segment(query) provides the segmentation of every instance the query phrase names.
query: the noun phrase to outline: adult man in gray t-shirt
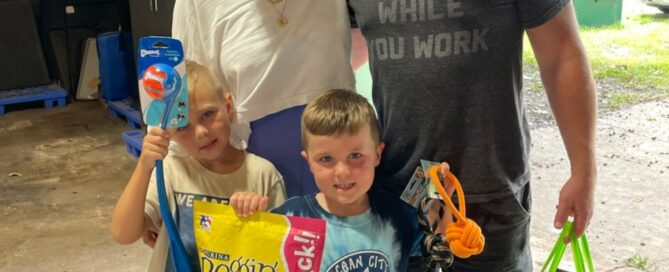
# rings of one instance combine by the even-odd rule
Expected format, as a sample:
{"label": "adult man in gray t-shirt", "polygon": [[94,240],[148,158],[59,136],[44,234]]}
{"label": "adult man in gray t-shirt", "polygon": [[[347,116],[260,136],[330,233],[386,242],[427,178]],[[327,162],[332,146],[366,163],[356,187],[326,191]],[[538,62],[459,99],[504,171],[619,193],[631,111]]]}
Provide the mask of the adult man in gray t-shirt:
{"label": "adult man in gray t-shirt", "polygon": [[400,194],[421,159],[450,162],[451,170],[462,182],[467,198],[467,214],[483,228],[486,242],[483,254],[464,260],[457,260],[451,269],[462,271],[530,271],[532,266],[529,245],[530,176],[528,162],[530,143],[530,135],[522,99],[522,56],[523,34],[527,33],[541,70],[542,79],[565,144],[571,164],[571,175],[561,190],[554,225],[560,229],[568,216],[574,216],[577,235],[584,233],[593,212],[596,171],[594,152],[594,134],[596,109],[595,90],[588,63],[580,41],[572,3],[566,0],[348,0],[354,39],[362,32],[366,40],[373,83],[373,99],[380,118],[382,138],[386,145],[377,175],[382,183],[374,186]]}

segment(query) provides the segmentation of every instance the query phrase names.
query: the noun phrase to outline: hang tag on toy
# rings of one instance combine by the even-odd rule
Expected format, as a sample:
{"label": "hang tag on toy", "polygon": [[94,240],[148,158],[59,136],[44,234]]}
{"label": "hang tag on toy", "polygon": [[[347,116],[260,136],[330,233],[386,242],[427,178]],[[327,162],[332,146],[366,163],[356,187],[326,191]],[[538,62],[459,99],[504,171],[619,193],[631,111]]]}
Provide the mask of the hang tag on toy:
{"label": "hang tag on toy", "polygon": [[165,128],[178,128],[186,126],[188,119],[188,99],[186,69],[181,41],[168,37],[152,36],[140,38],[139,43],[138,74],[139,96],[145,124]]}
{"label": "hang tag on toy", "polygon": [[436,188],[431,180],[430,174],[428,172],[431,166],[437,165],[441,164],[439,162],[435,162],[421,159],[420,161],[421,163],[421,167],[424,171],[424,176],[426,177],[427,185],[427,194],[429,198],[435,199],[439,199],[443,200],[443,199]]}
{"label": "hang tag on toy", "polygon": [[[419,225],[422,229],[430,233],[434,233],[439,230],[443,231],[446,226],[446,222],[441,222],[445,215],[447,211],[443,209],[441,203],[437,198],[441,199],[439,193],[430,180],[429,167],[433,165],[439,165],[440,163],[425,160],[421,160],[421,165],[416,168],[400,198],[407,203],[418,209],[417,213]],[[431,189],[428,187],[434,187]]]}
{"label": "hang tag on toy", "polygon": [[417,167],[414,173],[409,181],[400,197],[404,201],[410,205],[417,208],[420,202],[427,197],[427,187],[428,185],[425,178],[424,171],[421,167]]}

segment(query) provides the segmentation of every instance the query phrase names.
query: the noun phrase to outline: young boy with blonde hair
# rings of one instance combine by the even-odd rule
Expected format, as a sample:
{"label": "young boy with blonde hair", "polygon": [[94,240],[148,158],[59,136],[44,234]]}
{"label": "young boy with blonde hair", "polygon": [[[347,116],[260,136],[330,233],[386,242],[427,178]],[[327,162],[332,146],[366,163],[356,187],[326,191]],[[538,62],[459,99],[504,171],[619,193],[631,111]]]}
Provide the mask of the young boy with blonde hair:
{"label": "young boy with blonde hair", "polygon": [[302,116],[302,138],[304,150],[302,154],[315,178],[319,193],[302,197],[294,197],[271,212],[289,215],[326,219],[327,223],[327,233],[324,252],[320,271],[408,271],[409,257],[422,255],[421,244],[424,234],[419,228],[415,208],[405,203],[395,196],[383,192],[370,191],[374,178],[375,167],[379,165],[384,145],[380,140],[376,119],[375,111],[363,96],[347,90],[331,90],[318,97],[307,105]]}
{"label": "young boy with blonde hair", "polygon": [[[200,267],[193,232],[193,216],[192,203],[196,200],[230,204],[241,217],[258,210],[277,206],[285,200],[286,195],[282,177],[271,163],[255,155],[233,147],[229,142],[231,129],[230,124],[234,117],[231,93],[222,92],[220,85],[207,68],[193,62],[187,62],[187,71],[189,103],[188,124],[182,128],[165,130],[158,128],[151,128],[144,139],[142,152],[132,175],[115,208],[112,219],[112,233],[116,241],[122,244],[133,243],[141,237],[154,248],[148,271],[173,271],[172,263],[168,258],[169,239],[159,211],[154,165],[156,160],[164,160],[164,171],[165,183],[169,204],[192,267]],[[177,156],[167,151],[171,138],[188,154],[185,156]]]}

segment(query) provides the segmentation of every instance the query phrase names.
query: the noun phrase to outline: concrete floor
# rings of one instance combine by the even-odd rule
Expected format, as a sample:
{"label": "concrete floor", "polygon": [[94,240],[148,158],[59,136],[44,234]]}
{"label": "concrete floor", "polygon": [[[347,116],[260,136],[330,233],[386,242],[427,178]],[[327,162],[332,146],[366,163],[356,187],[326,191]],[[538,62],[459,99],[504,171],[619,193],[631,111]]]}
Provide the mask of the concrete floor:
{"label": "concrete floor", "polygon": [[0,205],[2,212],[0,219],[0,271],[144,271],[151,251],[140,243],[130,246],[119,246],[111,238],[109,227],[112,209],[134,166],[135,160],[125,149],[119,134],[128,128],[125,122],[108,115],[102,102],[76,102],[63,108],[18,110],[9,112],[0,118]]}

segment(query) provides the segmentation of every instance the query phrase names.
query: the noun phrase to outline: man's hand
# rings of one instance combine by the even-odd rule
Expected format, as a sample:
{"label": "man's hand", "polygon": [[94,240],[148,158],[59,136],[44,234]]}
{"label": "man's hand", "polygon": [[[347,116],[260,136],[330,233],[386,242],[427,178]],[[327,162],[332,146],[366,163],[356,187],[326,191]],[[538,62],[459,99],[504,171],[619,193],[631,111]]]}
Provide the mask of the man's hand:
{"label": "man's hand", "polygon": [[[594,210],[594,178],[577,178],[572,176],[564,185],[561,189],[554,222],[554,226],[559,229],[563,227],[569,216],[572,216],[574,220],[574,231],[577,237],[580,237],[586,230],[592,217]],[[569,242],[568,240],[564,242]]]}

